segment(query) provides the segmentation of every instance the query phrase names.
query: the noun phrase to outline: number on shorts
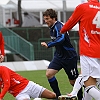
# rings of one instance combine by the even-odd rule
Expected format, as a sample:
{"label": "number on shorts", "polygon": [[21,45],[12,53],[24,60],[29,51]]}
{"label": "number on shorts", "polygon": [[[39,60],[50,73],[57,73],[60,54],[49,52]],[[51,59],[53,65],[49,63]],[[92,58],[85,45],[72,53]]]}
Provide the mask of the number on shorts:
{"label": "number on shorts", "polygon": [[76,70],[74,69],[72,70],[71,71],[72,75],[76,75]]}

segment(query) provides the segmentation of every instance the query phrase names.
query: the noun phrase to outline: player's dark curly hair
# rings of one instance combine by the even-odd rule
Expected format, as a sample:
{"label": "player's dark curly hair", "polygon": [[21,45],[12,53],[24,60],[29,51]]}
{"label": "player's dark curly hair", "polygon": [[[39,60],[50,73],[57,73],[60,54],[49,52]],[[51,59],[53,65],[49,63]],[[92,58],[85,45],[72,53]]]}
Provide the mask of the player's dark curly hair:
{"label": "player's dark curly hair", "polygon": [[57,19],[57,14],[55,10],[51,9],[47,9],[43,14],[43,16],[50,16],[50,18],[55,18],[56,21]]}

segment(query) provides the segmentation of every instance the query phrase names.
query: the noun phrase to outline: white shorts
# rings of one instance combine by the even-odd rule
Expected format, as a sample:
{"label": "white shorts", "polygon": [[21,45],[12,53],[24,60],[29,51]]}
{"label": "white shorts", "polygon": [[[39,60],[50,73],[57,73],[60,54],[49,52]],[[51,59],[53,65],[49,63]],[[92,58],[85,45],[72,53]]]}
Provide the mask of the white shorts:
{"label": "white shorts", "polygon": [[90,76],[97,79],[98,78],[100,78],[100,59],[96,58],[93,58],[89,57],[82,55],[84,56],[80,56],[80,61],[82,73],[83,81],[86,81]]}
{"label": "white shorts", "polygon": [[29,100],[31,99],[29,98],[39,98],[40,97],[42,93],[46,88],[43,87],[31,81],[30,80],[27,86],[26,86],[24,90],[23,90],[16,96],[16,100],[23,100],[27,98]]}

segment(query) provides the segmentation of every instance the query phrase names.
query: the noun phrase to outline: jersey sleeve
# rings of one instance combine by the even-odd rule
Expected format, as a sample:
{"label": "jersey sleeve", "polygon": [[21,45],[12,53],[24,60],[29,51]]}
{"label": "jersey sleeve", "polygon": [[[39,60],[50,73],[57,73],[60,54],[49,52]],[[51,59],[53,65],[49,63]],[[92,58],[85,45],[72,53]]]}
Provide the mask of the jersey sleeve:
{"label": "jersey sleeve", "polygon": [[65,34],[61,34],[60,31],[62,26],[60,25],[56,25],[55,28],[56,39],[54,39],[54,40],[47,43],[49,49],[49,47],[52,47],[60,44],[65,40],[64,35]]}
{"label": "jersey sleeve", "polygon": [[0,70],[1,70],[0,73],[2,77],[4,86],[3,87],[3,88],[0,94],[0,95],[1,100],[8,91],[10,86],[10,75],[8,70],[6,69],[8,68],[2,67]]}
{"label": "jersey sleeve", "polygon": [[79,21],[82,16],[82,11],[83,13],[82,9],[83,11],[81,4],[78,6],[77,6],[75,10],[71,16],[66,23],[65,23],[60,32],[63,33],[67,32],[68,31],[74,27]]}
{"label": "jersey sleeve", "polygon": [[4,39],[2,35],[2,32],[0,32],[0,45],[1,55],[5,55],[4,50]]}

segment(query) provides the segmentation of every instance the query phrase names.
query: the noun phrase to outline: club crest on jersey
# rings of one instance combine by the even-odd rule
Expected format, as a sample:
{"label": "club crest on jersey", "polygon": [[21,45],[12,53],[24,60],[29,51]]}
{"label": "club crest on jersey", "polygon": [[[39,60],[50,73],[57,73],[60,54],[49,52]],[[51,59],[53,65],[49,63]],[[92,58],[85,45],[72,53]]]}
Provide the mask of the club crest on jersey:
{"label": "club crest on jersey", "polygon": [[53,31],[54,33],[54,28]]}
{"label": "club crest on jersey", "polygon": [[54,40],[57,38],[52,36],[51,35],[51,39]]}

